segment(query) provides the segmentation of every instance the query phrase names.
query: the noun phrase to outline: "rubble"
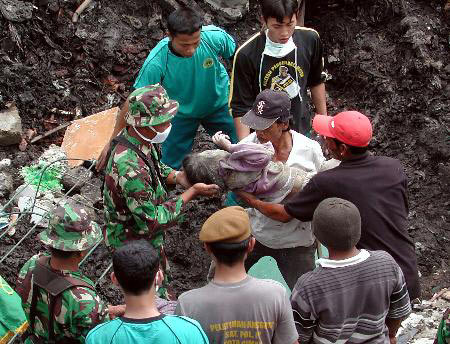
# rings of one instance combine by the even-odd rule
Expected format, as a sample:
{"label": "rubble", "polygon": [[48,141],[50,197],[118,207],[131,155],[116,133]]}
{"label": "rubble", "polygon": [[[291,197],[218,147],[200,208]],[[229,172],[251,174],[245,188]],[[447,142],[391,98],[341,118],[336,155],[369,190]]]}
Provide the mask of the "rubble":
{"label": "rubble", "polygon": [[63,176],[62,181],[63,186],[65,191],[70,191],[73,187],[72,193],[79,193],[87,180],[88,180],[92,177],[93,173],[81,165],[76,167],[72,168]]}
{"label": "rubble", "polygon": [[22,124],[17,107],[15,105],[11,105],[7,110],[0,111],[0,145],[4,146],[18,144],[22,141]]}
{"label": "rubble", "polygon": [[214,12],[218,14],[225,19],[225,23],[232,22],[236,22],[241,19],[242,19],[245,14],[249,11],[249,0],[205,0],[205,2]]}
{"label": "rubble", "polygon": [[3,198],[9,197],[10,194],[13,190],[13,181],[12,177],[9,173],[2,171],[0,171],[0,197]]}
{"label": "rubble", "polygon": [[450,307],[449,292],[447,289],[443,289],[440,293],[436,294],[431,300],[424,300],[418,304],[413,304],[413,311],[408,318],[403,321],[397,335],[397,344],[404,344],[410,343],[415,344],[431,344],[434,342],[439,324],[446,309]]}
{"label": "rubble", "polygon": [[15,0],[0,0],[0,10],[4,17],[8,20],[16,22],[22,22],[28,20],[32,18],[32,14],[34,7],[31,2],[27,2]]}

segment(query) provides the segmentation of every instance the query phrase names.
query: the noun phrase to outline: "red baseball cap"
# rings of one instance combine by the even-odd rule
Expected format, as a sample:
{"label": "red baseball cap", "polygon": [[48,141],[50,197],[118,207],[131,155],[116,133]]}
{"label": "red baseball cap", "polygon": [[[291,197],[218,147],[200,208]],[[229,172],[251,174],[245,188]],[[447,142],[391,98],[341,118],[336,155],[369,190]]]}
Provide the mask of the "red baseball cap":
{"label": "red baseball cap", "polygon": [[357,147],[367,147],[372,137],[372,126],[368,117],[356,111],[345,111],[334,116],[316,115],[313,120],[313,129],[320,135],[327,137],[334,138],[346,144]]}

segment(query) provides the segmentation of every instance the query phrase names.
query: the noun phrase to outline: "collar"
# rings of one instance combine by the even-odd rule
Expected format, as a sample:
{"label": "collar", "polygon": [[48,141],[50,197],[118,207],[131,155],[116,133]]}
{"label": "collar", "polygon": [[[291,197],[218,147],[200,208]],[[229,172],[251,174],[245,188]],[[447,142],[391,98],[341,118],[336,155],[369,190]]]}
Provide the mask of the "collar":
{"label": "collar", "polygon": [[327,268],[338,268],[355,265],[360,263],[364,261],[370,257],[370,253],[366,250],[365,249],[361,249],[359,254],[353,257],[347,259],[341,260],[334,260],[323,258],[318,259],[316,262],[318,264],[322,267]]}
{"label": "collar", "polygon": [[165,316],[164,314],[160,314],[160,315],[153,317],[140,319],[128,318],[123,316],[119,317],[120,319],[121,320],[126,323],[139,324],[146,324],[163,319]]}
{"label": "collar", "polygon": [[171,53],[178,57],[183,58],[185,57],[176,52],[173,48],[172,41],[169,40],[168,47]]}
{"label": "collar", "polygon": [[121,135],[127,139],[130,142],[135,145],[145,154],[150,151],[152,150],[152,145],[149,143],[143,143],[139,140],[128,133],[128,129],[126,128],[118,135]]}
{"label": "collar", "polygon": [[223,283],[215,282],[213,278],[209,283],[210,284],[217,287],[234,288],[240,287],[250,282],[253,278],[249,275],[247,275],[244,279],[238,282],[232,283]]}
{"label": "collar", "polygon": [[342,160],[341,163],[345,164],[346,163],[350,163],[362,161],[366,159],[370,156],[373,156],[368,152],[367,152],[363,154],[346,160]]}

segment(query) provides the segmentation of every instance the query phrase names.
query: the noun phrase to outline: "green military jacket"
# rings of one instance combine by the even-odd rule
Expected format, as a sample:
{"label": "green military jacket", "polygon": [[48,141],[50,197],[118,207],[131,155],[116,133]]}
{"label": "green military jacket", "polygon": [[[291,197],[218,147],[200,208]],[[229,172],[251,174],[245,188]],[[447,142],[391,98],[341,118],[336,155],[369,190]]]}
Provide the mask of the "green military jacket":
{"label": "green military jacket", "polygon": [[[183,210],[183,201],[181,197],[168,200],[168,193],[161,181],[157,180],[154,187],[152,177],[156,173],[151,173],[149,168],[136,152],[118,143],[113,149],[105,171],[105,184],[103,193],[106,229],[104,234],[107,246],[120,247],[125,241],[144,238],[151,241],[152,245],[157,248],[162,245],[164,230],[175,222]],[[155,148],[150,144],[143,144],[138,140],[128,134],[125,128],[121,133],[129,142],[137,146],[145,155],[150,162],[153,154],[154,161],[158,161],[161,177],[166,179],[173,169],[160,162]]]}
{"label": "green military jacket", "polygon": [[15,334],[22,334],[27,329],[28,325],[27,319],[23,310],[20,297],[17,294],[1,276],[0,277],[0,344],[7,344]]}
{"label": "green military jacket", "polygon": [[[58,341],[65,337],[74,339],[83,344],[88,332],[97,325],[109,319],[107,312],[107,308],[94,291],[88,288],[76,286],[62,292],[61,302],[56,303],[54,314],[54,327],[55,339]],[[22,305],[29,322],[31,304],[33,291],[32,284],[32,272],[40,255],[35,255],[27,261],[20,271],[16,288],[22,299]],[[48,301],[49,299],[47,293],[44,289],[40,289],[37,301],[37,308],[35,323],[34,334],[44,340],[48,339],[47,326],[49,318]],[[94,283],[80,272],[52,270],[63,276],[69,276],[80,279],[94,287]]]}

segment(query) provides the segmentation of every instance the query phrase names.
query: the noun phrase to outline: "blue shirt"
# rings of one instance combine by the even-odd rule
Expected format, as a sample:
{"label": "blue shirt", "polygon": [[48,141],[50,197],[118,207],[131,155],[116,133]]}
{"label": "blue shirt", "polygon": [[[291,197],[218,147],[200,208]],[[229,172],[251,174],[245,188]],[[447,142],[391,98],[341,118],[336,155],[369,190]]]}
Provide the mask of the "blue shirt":
{"label": "blue shirt", "polygon": [[222,29],[211,25],[202,27],[200,43],[192,57],[180,57],[173,53],[169,46],[169,38],[162,39],[151,51],[144,63],[134,84],[134,89],[152,84],[159,83],[166,89],[170,98],[178,101],[180,106],[177,116],[188,118],[203,118],[218,111],[228,103],[229,87],[229,78],[225,68],[218,57],[228,59],[232,57],[236,47],[234,39]]}
{"label": "blue shirt", "polygon": [[86,344],[102,344],[106,343],[111,344],[133,343],[160,344],[210,344],[208,339],[198,322],[189,318],[182,316],[172,316],[162,314],[156,317],[145,319],[132,319],[123,317],[117,318],[109,322],[101,324],[97,326],[89,332],[86,338]]}

